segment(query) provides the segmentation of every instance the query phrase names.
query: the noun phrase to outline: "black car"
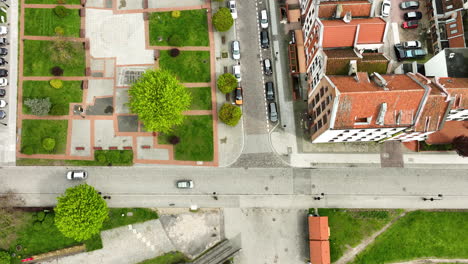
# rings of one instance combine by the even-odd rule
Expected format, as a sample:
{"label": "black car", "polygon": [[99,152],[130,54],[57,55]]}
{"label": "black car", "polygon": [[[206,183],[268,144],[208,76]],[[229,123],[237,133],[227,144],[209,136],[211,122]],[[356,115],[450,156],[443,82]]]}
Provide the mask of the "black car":
{"label": "black car", "polygon": [[0,57],[0,66],[3,66],[8,63],[5,59]]}
{"label": "black car", "polygon": [[269,39],[268,32],[266,30],[262,30],[260,34],[261,43],[261,47],[265,49],[269,48]]}
{"label": "black car", "polygon": [[411,9],[418,9],[419,7],[419,2],[417,1],[405,1],[400,3],[400,9],[404,10]]}
{"label": "black car", "polygon": [[6,56],[8,53],[8,49],[4,48],[0,48],[0,56]]}
{"label": "black car", "polygon": [[399,44],[395,44],[394,48],[398,61],[404,60],[407,59],[413,59],[424,58],[427,54],[427,52],[425,50],[421,49],[404,49],[403,45]]}
{"label": "black car", "polygon": [[4,97],[6,94],[6,90],[4,89],[0,89],[0,97]]}
{"label": "black car", "polygon": [[270,75],[274,72],[272,70],[271,60],[269,59],[265,59],[263,62],[264,74],[266,75]]}
{"label": "black car", "polygon": [[4,46],[9,44],[7,39],[5,38],[0,38],[0,46]]}
{"label": "black car", "polygon": [[0,119],[2,120],[6,118],[6,116],[7,116],[5,111],[4,110],[0,110]]}
{"label": "black car", "polygon": [[266,84],[265,82],[266,98],[267,100],[272,101],[273,101],[275,96],[274,95],[274,89],[273,82],[267,82]]}
{"label": "black car", "polygon": [[404,14],[404,20],[408,21],[411,20],[418,20],[422,18],[422,13],[418,11],[411,11],[413,12],[408,12]]}
{"label": "black car", "polygon": [[8,77],[8,70],[4,69],[0,69],[0,77]]}

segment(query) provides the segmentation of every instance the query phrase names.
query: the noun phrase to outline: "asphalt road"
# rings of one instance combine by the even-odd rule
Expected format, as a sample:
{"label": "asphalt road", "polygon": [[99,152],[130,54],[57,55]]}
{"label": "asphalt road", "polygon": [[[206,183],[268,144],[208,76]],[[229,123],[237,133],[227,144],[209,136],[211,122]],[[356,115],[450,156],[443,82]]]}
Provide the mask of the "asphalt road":
{"label": "asphalt road", "polygon": [[[274,169],[178,168],[159,168],[145,167],[111,168],[87,168],[90,176],[86,183],[94,186],[105,195],[110,195],[109,207],[187,207],[194,205],[202,207],[249,208],[298,208],[321,207],[366,208],[468,208],[468,175],[465,170],[408,169],[388,168],[384,169],[372,168],[324,169],[292,169],[288,168]],[[70,182],[65,179],[66,167],[5,167],[0,170],[0,194],[12,189],[24,199],[27,206],[47,206],[55,204],[55,198],[67,188],[82,182]],[[175,182],[181,179],[193,179],[196,188],[190,190],[180,190],[175,187]],[[423,197],[436,199],[434,202],[423,201]],[[313,199],[321,196],[320,200]],[[442,193],[442,198],[437,196]]]}

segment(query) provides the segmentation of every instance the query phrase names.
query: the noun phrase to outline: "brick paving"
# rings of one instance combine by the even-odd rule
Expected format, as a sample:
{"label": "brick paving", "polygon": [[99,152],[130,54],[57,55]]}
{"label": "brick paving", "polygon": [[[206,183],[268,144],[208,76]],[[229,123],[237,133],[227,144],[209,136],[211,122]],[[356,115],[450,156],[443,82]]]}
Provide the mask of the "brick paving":
{"label": "brick paving", "polygon": [[[118,116],[133,115],[115,112],[111,115],[105,116],[87,115],[86,111],[80,115],[73,112],[74,107],[79,105],[84,109],[94,105],[95,97],[90,104],[86,99],[88,95],[88,80],[102,80],[106,79],[114,81],[113,98],[113,108],[117,107],[116,94],[118,88],[128,88],[128,86],[117,86],[118,75],[117,68],[121,67],[158,66],[157,61],[153,64],[133,64],[123,65],[117,64],[115,57],[91,57],[88,38],[83,37],[77,38],[66,38],[70,41],[85,42],[86,66],[86,76],[61,76],[57,77],[39,76],[23,76],[24,40],[53,40],[57,37],[43,36],[26,36],[24,32],[25,8],[53,8],[57,5],[49,4],[25,4],[25,0],[21,0],[19,58],[19,68],[18,97],[18,112],[17,123],[18,131],[21,131],[22,119],[51,120],[68,120],[67,146],[65,154],[39,154],[27,155],[20,153],[21,143],[17,143],[17,158],[53,159],[64,160],[94,160],[94,149],[105,149],[96,144],[96,122],[102,120],[113,120],[114,137],[131,137],[131,143],[118,149],[134,149],[134,163],[209,166],[218,166],[217,125],[216,92],[215,58],[213,28],[211,18],[211,4],[209,0],[203,5],[168,8],[135,9],[131,10],[118,10],[118,0],[113,0],[112,8],[92,7],[85,7],[90,9],[112,10],[114,14],[127,14],[170,11],[175,10],[208,9],[208,24],[210,47],[176,47],[181,50],[210,51],[211,83],[183,83],[187,87],[211,87],[212,95],[212,110],[194,110],[186,111],[184,115],[213,115],[213,133],[214,159],[210,162],[182,161],[174,160],[174,151],[172,145],[164,145],[158,144],[157,133],[141,131],[141,122],[138,122],[138,132],[118,132]],[[70,103],[68,115],[58,116],[39,116],[23,114],[22,109],[23,94],[22,89],[23,82],[27,80],[42,81],[49,81],[52,77],[66,81],[84,81],[82,103]],[[89,144],[82,144],[90,147],[86,151],[90,155],[71,155],[84,147],[80,146],[75,142],[72,151],[72,142],[73,120],[88,120],[90,132]],[[164,149],[168,150],[168,160],[154,160],[138,159],[138,152],[148,148]],[[144,21],[146,41],[145,46],[147,50],[166,50],[174,48],[169,46],[149,46],[149,30],[148,21]],[[138,146],[137,137],[151,137],[153,144]],[[85,17],[81,16],[81,31],[85,33]],[[65,7],[73,9],[82,9],[82,5],[65,5]],[[95,67],[99,64],[94,64],[95,70],[91,61],[103,60],[103,66]],[[105,6],[105,0],[103,0],[103,6]],[[114,69],[109,69],[112,65]]]}

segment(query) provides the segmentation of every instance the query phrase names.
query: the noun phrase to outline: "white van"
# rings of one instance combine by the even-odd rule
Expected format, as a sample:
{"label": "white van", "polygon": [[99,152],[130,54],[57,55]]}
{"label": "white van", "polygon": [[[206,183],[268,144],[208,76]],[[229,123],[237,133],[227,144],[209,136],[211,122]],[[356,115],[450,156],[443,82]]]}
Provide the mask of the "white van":
{"label": "white van", "polygon": [[232,67],[233,71],[233,74],[236,78],[238,83],[239,82],[241,81],[241,66],[239,65],[235,65]]}
{"label": "white van", "polygon": [[263,9],[265,10],[261,10],[260,18],[260,22],[261,28],[265,29],[268,28],[268,19],[267,10]]}

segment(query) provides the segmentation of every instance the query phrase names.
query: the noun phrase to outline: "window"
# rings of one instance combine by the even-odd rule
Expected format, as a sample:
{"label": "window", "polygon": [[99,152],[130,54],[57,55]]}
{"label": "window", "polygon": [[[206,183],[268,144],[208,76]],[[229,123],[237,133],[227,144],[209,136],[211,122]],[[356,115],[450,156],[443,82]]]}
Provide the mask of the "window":
{"label": "window", "polygon": [[322,120],[319,120],[317,124],[318,124],[318,128],[319,130],[322,126]]}
{"label": "window", "polygon": [[453,5],[447,5],[446,7],[447,11],[448,9],[452,9],[453,7]]}
{"label": "window", "polygon": [[319,106],[316,110],[317,111],[317,115],[318,117],[321,113],[322,111]]}
{"label": "window", "polygon": [[319,95],[318,93],[315,97],[315,103],[318,103],[320,99],[319,96]]}
{"label": "window", "polygon": [[321,106],[323,111],[324,110],[325,110],[326,105],[325,101],[322,101]]}
{"label": "window", "polygon": [[324,90],[323,86],[320,90],[320,96],[322,97],[324,94]]}
{"label": "window", "polygon": [[326,114],[323,118],[323,123],[324,125],[327,124],[327,120],[328,122]]}
{"label": "window", "polygon": [[345,130],[344,133],[346,133],[351,132],[349,130]]}
{"label": "window", "polygon": [[365,132],[365,130],[359,130],[359,132]]}
{"label": "window", "polygon": [[358,123],[363,123],[367,122],[367,117],[356,117],[355,122]]}
{"label": "window", "polygon": [[457,33],[458,31],[456,28],[455,30],[451,30],[450,33],[453,34]]}
{"label": "window", "polygon": [[450,24],[449,26],[450,28],[454,28],[458,26],[457,25],[455,22],[454,24]]}

